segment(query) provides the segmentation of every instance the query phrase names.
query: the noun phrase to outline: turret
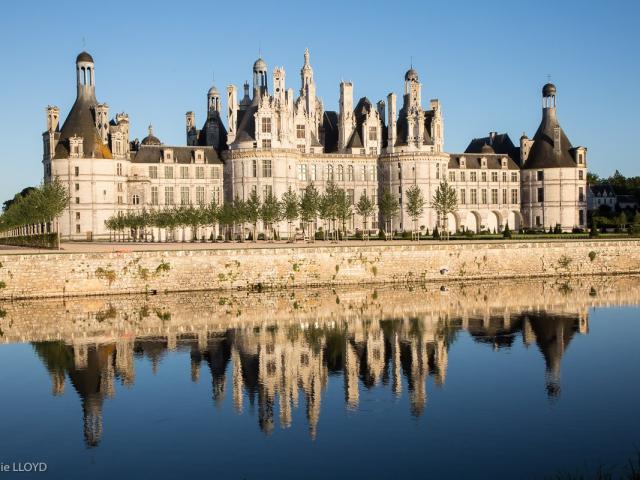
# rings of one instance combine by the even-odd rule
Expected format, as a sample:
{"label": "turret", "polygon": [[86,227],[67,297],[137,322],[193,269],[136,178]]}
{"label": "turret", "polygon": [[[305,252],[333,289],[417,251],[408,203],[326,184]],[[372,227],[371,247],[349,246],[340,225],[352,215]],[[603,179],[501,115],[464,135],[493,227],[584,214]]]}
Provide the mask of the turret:
{"label": "turret", "polygon": [[108,144],[109,124],[109,106],[105,103],[100,103],[95,106],[95,124],[101,139],[104,144]]}
{"label": "turret", "polygon": [[221,104],[219,92],[215,86],[212,86],[209,90],[207,95],[208,103],[207,111],[208,113],[208,118],[212,118],[217,115],[219,115]]}
{"label": "turret", "polygon": [[345,148],[354,129],[353,114],[353,86],[351,82],[343,82],[340,83],[339,120],[339,147],[341,150]]}
{"label": "turret", "polygon": [[253,95],[254,99],[259,96],[263,94],[268,92],[268,87],[267,78],[268,70],[267,65],[262,58],[260,58],[254,62],[253,69]]}
{"label": "turret", "polygon": [[389,152],[392,152],[397,140],[397,108],[396,93],[389,93],[387,99],[389,108],[388,113],[388,146],[387,148]]}
{"label": "turret", "polygon": [[[237,113],[238,109],[237,96],[237,91],[235,85],[229,85],[227,88],[227,107],[228,105],[227,118],[228,131],[227,138],[229,144],[234,142],[237,132]],[[247,93],[248,85],[245,81],[245,93]]]}
{"label": "turret", "polygon": [[187,145],[191,146],[196,145],[197,141],[198,131],[197,133],[195,113],[192,111],[187,111],[186,114],[186,131]]}
{"label": "turret", "polygon": [[77,93],[78,97],[84,96],[88,99],[93,99],[95,102],[95,78],[94,61],[91,55],[85,51],[83,51],[77,56],[76,61],[77,83]]}

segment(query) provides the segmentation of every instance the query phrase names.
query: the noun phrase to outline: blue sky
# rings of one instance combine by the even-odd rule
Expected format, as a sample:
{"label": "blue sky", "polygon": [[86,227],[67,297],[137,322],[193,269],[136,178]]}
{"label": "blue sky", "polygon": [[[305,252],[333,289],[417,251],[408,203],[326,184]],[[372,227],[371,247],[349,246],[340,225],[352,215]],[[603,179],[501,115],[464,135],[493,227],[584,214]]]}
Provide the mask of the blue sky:
{"label": "blue sky", "polygon": [[24,187],[41,181],[42,133],[45,127],[45,106],[59,105],[64,119],[75,98],[74,58],[83,48],[83,37],[96,62],[97,100],[109,103],[111,115],[126,110],[132,123],[132,138],[145,136],[148,123],[165,144],[185,144],[184,113],[194,109],[199,125],[205,118],[206,94],[213,77],[220,91],[233,82],[241,90],[242,81],[251,79],[251,67],[260,50],[269,67],[285,66],[288,85],[298,92],[304,47],[309,47],[318,92],[327,109],[336,109],[341,79],[354,81],[354,98],[365,96],[376,102],[392,91],[401,94],[404,74],[412,58],[423,85],[423,104],[431,98],[441,99],[445,122],[445,149],[449,152],[462,152],[471,138],[485,135],[490,131],[508,132],[515,142],[523,131],[532,136],[540,120],[540,90],[549,75],[558,88],[558,116],[572,144],[589,147],[589,170],[606,176],[618,168],[626,175],[640,175],[640,160],[634,139],[640,134],[640,59],[640,2],[636,1],[434,1],[375,1],[263,2],[243,1],[138,2],[108,1],[11,2],[4,6],[0,18],[0,54],[3,66],[0,78],[0,199],[8,198]]}

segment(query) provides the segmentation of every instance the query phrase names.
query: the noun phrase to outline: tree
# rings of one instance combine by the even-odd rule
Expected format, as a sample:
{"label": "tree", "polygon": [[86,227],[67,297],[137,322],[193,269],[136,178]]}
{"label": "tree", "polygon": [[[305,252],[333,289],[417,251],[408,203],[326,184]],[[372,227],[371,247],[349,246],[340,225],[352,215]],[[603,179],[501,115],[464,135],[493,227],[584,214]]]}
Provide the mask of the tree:
{"label": "tree", "polygon": [[398,201],[395,196],[391,193],[389,189],[385,188],[382,193],[379,202],[379,209],[383,218],[384,226],[385,241],[387,238],[387,234],[388,230],[392,230],[392,220],[394,216],[398,213],[399,209],[399,205]]}
{"label": "tree", "polygon": [[437,188],[432,201],[432,206],[436,212],[438,217],[438,223],[442,232],[442,236],[446,239],[449,239],[448,219],[448,215],[457,212],[457,195],[455,189],[449,185],[447,180],[443,179]]}
{"label": "tree", "polygon": [[280,215],[280,206],[276,198],[273,193],[269,192],[264,199],[263,203],[261,207],[261,218],[264,223],[267,230],[267,237],[269,240],[273,240],[273,223],[278,222]]}
{"label": "tree", "polygon": [[246,217],[247,221],[251,223],[253,228],[252,238],[253,242],[257,242],[257,224],[260,218],[261,212],[261,202],[257,190],[251,190],[249,197],[245,203],[245,209]]}
{"label": "tree", "polygon": [[419,186],[414,184],[406,191],[407,201],[407,211],[413,222],[413,229],[412,236],[416,238],[418,218],[423,214],[425,205],[425,199]]}
{"label": "tree", "polygon": [[245,224],[248,219],[247,215],[246,202],[238,197],[236,197],[233,203],[233,206],[235,213],[234,232],[236,231],[235,223],[240,224],[240,231],[241,229],[240,237],[240,241],[244,243],[245,237]]}
{"label": "tree", "polygon": [[219,223],[220,207],[216,201],[213,197],[210,203],[203,212],[205,217],[204,223],[211,225],[212,231],[212,238],[213,242],[216,242],[216,232],[215,226]]}
{"label": "tree", "polygon": [[327,237],[328,226],[334,214],[333,215],[334,209],[333,200],[326,192],[320,196],[318,204],[318,212],[319,216],[323,221],[323,240],[326,241]]}
{"label": "tree", "polygon": [[287,191],[283,194],[281,205],[281,213],[283,218],[287,220],[288,226],[288,242],[292,242],[291,233],[291,224],[298,218],[299,214],[299,204],[298,195],[289,187]]}
{"label": "tree", "polygon": [[503,238],[508,239],[512,238],[512,233],[509,226],[508,222],[507,222],[503,231]]}
{"label": "tree", "polygon": [[308,184],[300,201],[300,215],[303,225],[303,229],[308,228],[310,237],[315,239],[315,231],[311,235],[310,228],[310,224],[316,220],[318,213],[320,199],[320,195],[314,184]]}
{"label": "tree", "polygon": [[338,188],[334,181],[330,180],[327,185],[322,199],[322,203],[321,207],[327,217],[326,218],[329,222],[336,239],[337,241],[337,230],[335,226],[336,219],[338,218]]}
{"label": "tree", "polygon": [[363,227],[365,235],[364,239],[368,239],[367,221],[370,216],[372,216],[375,210],[375,205],[367,195],[363,192],[356,206],[356,210],[357,214],[361,216],[363,220]]}
{"label": "tree", "polygon": [[335,194],[335,212],[336,218],[340,220],[342,228],[343,240],[347,238],[346,224],[348,219],[353,216],[351,201],[349,197],[344,189],[338,188]]}
{"label": "tree", "polygon": [[234,224],[236,212],[234,206],[232,202],[225,202],[219,210],[218,214],[218,218],[220,223],[224,228],[223,237],[225,241],[230,239],[230,227]]}

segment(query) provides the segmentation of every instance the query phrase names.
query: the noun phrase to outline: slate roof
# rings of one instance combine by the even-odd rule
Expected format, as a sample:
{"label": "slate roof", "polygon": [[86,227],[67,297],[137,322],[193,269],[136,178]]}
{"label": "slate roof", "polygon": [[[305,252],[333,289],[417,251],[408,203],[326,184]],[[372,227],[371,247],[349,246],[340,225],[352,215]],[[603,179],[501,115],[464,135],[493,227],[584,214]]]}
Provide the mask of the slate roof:
{"label": "slate roof", "polygon": [[554,129],[559,126],[555,108],[544,108],[541,124],[533,138],[534,142],[532,146],[527,159],[523,167],[525,169],[560,168],[574,167],[578,166],[574,158],[573,148],[564,131],[560,128],[561,146],[559,154],[554,151]]}
{"label": "slate roof", "polygon": [[[403,106],[398,113],[398,117],[396,127],[397,137],[396,142],[396,146],[407,145],[408,127],[407,119],[408,97],[409,97],[406,93],[403,98]],[[425,117],[423,145],[432,145],[433,141],[431,135],[431,126],[433,115],[433,111],[424,111]]]}
{"label": "slate roof", "polygon": [[465,153],[461,154],[450,154],[448,169],[460,169],[460,157],[464,157],[465,161],[465,169],[481,169],[481,158],[487,158],[487,165],[486,169],[502,169],[502,158],[507,158],[507,170],[519,170],[519,167],[513,159],[507,155],[503,154],[485,154]]}
{"label": "slate roof", "polygon": [[486,145],[490,146],[496,154],[507,155],[518,164],[520,159],[519,147],[516,147],[511,140],[508,134],[504,133],[500,134],[496,133],[485,137],[477,138],[473,138],[465,150],[465,154],[470,153],[482,153],[482,149]]}
{"label": "slate roof", "polygon": [[131,159],[132,163],[161,163],[163,156],[163,151],[167,149],[172,150],[174,157],[173,163],[182,164],[189,164],[194,163],[195,150],[203,150],[206,164],[223,164],[214,148],[209,146],[192,146],[140,145],[139,150],[131,152]]}
{"label": "slate roof", "polygon": [[325,111],[323,115],[322,132],[323,130],[324,152],[328,153],[334,152],[338,150],[338,140],[339,136],[338,119],[338,114],[334,111]]}

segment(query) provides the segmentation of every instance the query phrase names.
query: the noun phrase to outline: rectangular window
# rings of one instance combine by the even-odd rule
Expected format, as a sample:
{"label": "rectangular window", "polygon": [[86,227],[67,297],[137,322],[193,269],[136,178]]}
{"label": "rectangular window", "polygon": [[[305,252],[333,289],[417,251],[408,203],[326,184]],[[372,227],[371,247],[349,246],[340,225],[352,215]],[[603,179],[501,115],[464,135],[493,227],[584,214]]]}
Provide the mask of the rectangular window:
{"label": "rectangular window", "polygon": [[537,191],[537,202],[544,202],[544,188],[538,188]]}
{"label": "rectangular window", "polygon": [[165,205],[173,205],[174,203],[174,191],[173,187],[169,186],[165,187]]}
{"label": "rectangular window", "polygon": [[205,196],[205,190],[204,186],[197,186],[196,189],[196,203],[199,205],[204,205],[206,201]]}
{"label": "rectangular window", "polygon": [[267,198],[268,196],[272,195],[272,186],[270,185],[264,185],[263,188],[263,200]]}
{"label": "rectangular window", "polygon": [[164,171],[165,175],[164,175],[166,179],[173,179],[173,167],[169,166],[165,166],[165,170]]}
{"label": "rectangular window", "polygon": [[436,163],[436,179],[439,179],[440,177],[440,164],[438,163]]}
{"label": "rectangular window", "polygon": [[584,178],[584,172],[583,170],[579,170],[578,172],[578,176],[579,180],[583,180]]}
{"label": "rectangular window", "polygon": [[123,192],[123,185],[122,183],[118,183],[117,186],[117,191],[119,192]]}
{"label": "rectangular window", "polygon": [[454,182],[455,182],[455,171],[450,171],[449,174],[449,181]]}
{"label": "rectangular window", "polygon": [[477,189],[474,189],[474,188],[470,190],[470,196],[471,204],[476,204],[478,203],[477,198]]}
{"label": "rectangular window", "polygon": [[371,181],[377,181],[377,169],[376,165],[370,165],[369,168],[370,173],[370,177]]}
{"label": "rectangular window", "polygon": [[474,172],[470,172],[470,179],[472,182],[476,182],[477,180],[477,172],[473,171]]}
{"label": "rectangular window", "polygon": [[77,234],[81,233],[81,226],[80,224],[76,224],[76,233],[79,233]]}
{"label": "rectangular window", "polygon": [[271,148],[271,139],[263,139],[262,142],[262,148],[266,149],[267,148]]}
{"label": "rectangular window", "polygon": [[497,182],[498,180],[498,172],[494,172],[496,171],[492,172],[491,173],[491,181],[493,182]]}
{"label": "rectangular window", "polygon": [[254,179],[255,178],[257,177],[258,163],[257,159],[252,159],[251,168],[252,170],[251,175]]}
{"label": "rectangular window", "polygon": [[271,177],[272,175],[272,163],[271,159],[266,159],[262,161],[262,177]]}
{"label": "rectangular window", "polygon": [[502,182],[507,182],[507,172],[502,172]]}
{"label": "rectangular window", "polygon": [[303,181],[307,181],[307,165],[305,164],[299,164],[298,167],[298,180]]}
{"label": "rectangular window", "polygon": [[75,176],[79,176],[79,167],[77,166],[73,168],[75,169],[74,170]]}
{"label": "rectangular window", "polygon": [[211,178],[214,179],[220,179],[220,167],[216,166],[212,167],[211,168]]}
{"label": "rectangular window", "polygon": [[354,169],[353,165],[348,165],[347,170],[347,181],[354,181]]}
{"label": "rectangular window", "polygon": [[80,187],[80,186],[77,182],[75,185],[75,191],[79,191]]}
{"label": "rectangular window", "polygon": [[518,202],[518,189],[511,189],[511,203],[513,204],[517,204]]}
{"label": "rectangular window", "polygon": [[508,202],[508,195],[506,187],[505,189],[502,189],[502,204],[507,204]]}
{"label": "rectangular window", "polygon": [[[123,203],[123,198],[122,196],[118,196],[117,199],[117,203],[120,205],[124,204]],[[79,199],[77,197],[76,201],[77,199],[76,203],[79,203]]]}
{"label": "rectangular window", "polygon": [[327,180],[329,181],[333,181],[334,179],[334,169],[333,165],[327,165]]}
{"label": "rectangular window", "polygon": [[460,173],[460,181],[466,181],[466,172],[462,171]]}
{"label": "rectangular window", "polygon": [[481,171],[481,180],[482,182],[486,182],[487,180],[487,172],[483,171],[482,173]]}
{"label": "rectangular window", "polygon": [[117,163],[116,165],[117,175],[120,176],[122,175],[122,165],[121,163]]}
{"label": "rectangular window", "polygon": [[159,203],[158,191],[158,187],[156,186],[152,186],[151,189],[151,204],[154,205],[158,205]]}
{"label": "rectangular window", "polygon": [[376,141],[377,139],[377,129],[374,125],[374,127],[369,127],[369,141]]}
{"label": "rectangular window", "polygon": [[302,125],[296,125],[296,138],[300,139],[304,139],[305,137],[305,125],[301,124]]}
{"label": "rectangular window", "polygon": [[220,186],[213,186],[212,189],[212,197],[211,199],[218,205],[220,205]]}
{"label": "rectangular window", "polygon": [[264,116],[261,120],[261,132],[264,133],[271,133],[271,118],[265,117]]}
{"label": "rectangular window", "polygon": [[538,181],[542,181],[544,178],[544,172],[542,170],[538,170],[540,171],[537,171],[537,179]]}
{"label": "rectangular window", "polygon": [[188,179],[189,177],[189,167],[185,166],[181,166],[180,169],[180,178],[183,179]]}
{"label": "rectangular window", "polygon": [[344,181],[344,169],[343,165],[338,165],[337,168],[337,180],[341,182]]}
{"label": "rectangular window", "polygon": [[354,189],[347,189],[347,195],[349,203],[349,205],[354,205],[355,201],[355,193]]}
{"label": "rectangular window", "polygon": [[152,179],[157,179],[158,177],[158,167],[156,166],[149,166],[149,177]]}
{"label": "rectangular window", "polygon": [[197,167],[196,168],[196,178],[199,179],[203,179],[205,178],[204,171],[204,167],[200,166],[199,166]]}
{"label": "rectangular window", "polygon": [[317,179],[317,165],[313,164],[310,169],[310,177],[311,181],[316,181]]}
{"label": "rectangular window", "polygon": [[584,191],[583,187],[579,187],[579,201],[582,202],[584,201]]}
{"label": "rectangular window", "polygon": [[181,205],[186,205],[190,204],[190,198],[189,192],[190,194],[189,187],[182,186],[184,187],[181,187]]}
{"label": "rectangular window", "polygon": [[367,167],[366,165],[362,165],[361,168],[361,179],[364,181],[369,181]]}
{"label": "rectangular window", "polygon": [[466,189],[461,189],[460,192],[460,203],[461,205],[465,205],[466,203]]}
{"label": "rectangular window", "polygon": [[498,189],[491,189],[491,203],[494,204],[498,204]]}
{"label": "rectangular window", "polygon": [[579,224],[580,226],[584,225],[584,211],[582,210],[580,210],[578,211],[579,215]]}
{"label": "rectangular window", "polygon": [[80,212],[76,212],[76,213],[75,217],[78,222],[80,219],[80,214],[81,216]]}
{"label": "rectangular window", "polygon": [[517,172],[512,172],[511,175],[511,182],[517,182],[518,180],[518,176]]}
{"label": "rectangular window", "polygon": [[482,189],[481,192],[481,196],[482,204],[487,204],[487,191],[486,189]]}
{"label": "rectangular window", "polygon": [[378,200],[377,197],[377,191],[374,191],[371,196],[371,198],[373,205],[377,205]]}

